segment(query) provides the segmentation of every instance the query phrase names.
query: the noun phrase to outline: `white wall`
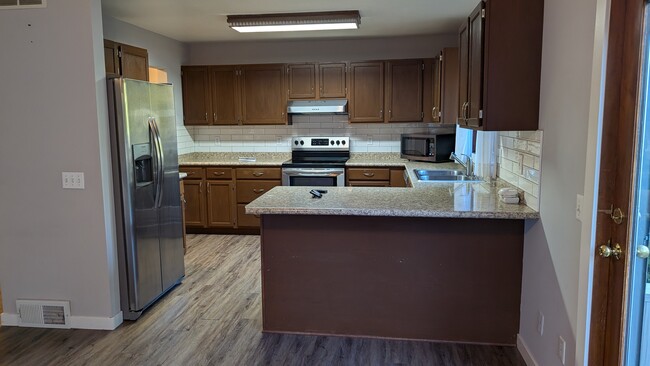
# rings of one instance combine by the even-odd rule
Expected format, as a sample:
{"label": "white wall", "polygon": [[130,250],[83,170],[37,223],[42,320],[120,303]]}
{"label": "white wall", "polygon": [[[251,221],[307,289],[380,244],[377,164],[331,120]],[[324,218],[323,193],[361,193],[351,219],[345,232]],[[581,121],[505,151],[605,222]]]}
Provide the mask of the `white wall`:
{"label": "white wall", "polygon": [[180,42],[107,16],[103,17],[104,38],[138,47],[148,49],[149,61],[150,66],[161,68],[167,71],[168,77],[168,82],[174,84],[174,92],[177,130],[179,154],[187,153],[193,151],[194,145],[193,141],[183,123],[183,113],[181,79],[181,73],[180,66],[188,62],[188,53],[187,46]]}
{"label": "white wall", "polygon": [[[557,355],[559,335],[567,341],[566,365],[574,365],[576,361],[576,339],[581,338],[586,326],[578,322],[580,314],[585,312],[585,304],[580,302],[580,272],[581,224],[575,217],[576,194],[583,192],[587,159],[587,138],[589,131],[592,73],[596,11],[596,0],[546,0],[545,9],[540,120],[540,128],[544,133],[543,144],[540,213],[542,219],[527,227],[525,242],[520,331],[521,339],[539,365],[562,365]],[[541,337],[537,332],[537,322],[538,310],[545,315],[544,333]]]}
{"label": "white wall", "polygon": [[[0,281],[2,285],[4,313],[2,317],[3,324],[14,323],[17,319],[15,299],[70,300],[73,327],[115,328],[121,321],[119,299],[110,178],[110,160],[107,139],[108,125],[101,24],[101,0],[62,0],[49,2],[46,9],[0,11],[0,80],[0,122],[3,131],[0,135],[0,203]],[[85,172],[85,190],[62,190],[61,175],[63,171]]]}
{"label": "white wall", "polygon": [[196,65],[229,64],[280,63],[291,62],[330,61],[343,61],[385,59],[429,58],[436,56],[443,47],[456,47],[458,43],[456,34],[450,35],[440,35],[380,38],[326,40],[309,40],[246,42],[224,42],[196,43],[190,44],[190,64]]}

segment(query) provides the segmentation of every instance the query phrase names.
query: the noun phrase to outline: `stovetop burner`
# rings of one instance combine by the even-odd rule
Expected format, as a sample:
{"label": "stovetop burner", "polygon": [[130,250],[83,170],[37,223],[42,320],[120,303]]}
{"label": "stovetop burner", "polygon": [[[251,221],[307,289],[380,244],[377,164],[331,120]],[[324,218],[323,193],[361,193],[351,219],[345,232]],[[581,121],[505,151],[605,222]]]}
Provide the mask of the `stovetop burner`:
{"label": "stovetop burner", "polygon": [[283,163],[283,167],[303,167],[307,168],[330,167],[343,167],[350,156],[349,137],[294,137],[292,140],[292,159]]}

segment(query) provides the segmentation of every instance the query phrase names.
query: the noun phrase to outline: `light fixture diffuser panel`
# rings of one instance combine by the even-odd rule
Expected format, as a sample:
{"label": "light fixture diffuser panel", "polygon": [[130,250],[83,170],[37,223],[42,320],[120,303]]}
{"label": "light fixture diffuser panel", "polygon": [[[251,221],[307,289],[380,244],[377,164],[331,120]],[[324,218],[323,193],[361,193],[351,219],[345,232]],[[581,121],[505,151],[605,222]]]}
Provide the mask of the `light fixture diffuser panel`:
{"label": "light fixture diffuser panel", "polygon": [[301,31],[333,30],[359,29],[357,23],[332,23],[330,24],[304,24],[282,25],[251,26],[234,26],[231,28],[241,33],[268,32],[278,32]]}
{"label": "light fixture diffuser panel", "polygon": [[360,15],[358,11],[339,11],[337,12],[295,13],[267,14],[253,15],[231,15],[227,17],[227,21],[230,27],[239,32],[245,33],[256,32],[277,32],[300,31],[333,30],[341,30],[358,29],[360,24]]}

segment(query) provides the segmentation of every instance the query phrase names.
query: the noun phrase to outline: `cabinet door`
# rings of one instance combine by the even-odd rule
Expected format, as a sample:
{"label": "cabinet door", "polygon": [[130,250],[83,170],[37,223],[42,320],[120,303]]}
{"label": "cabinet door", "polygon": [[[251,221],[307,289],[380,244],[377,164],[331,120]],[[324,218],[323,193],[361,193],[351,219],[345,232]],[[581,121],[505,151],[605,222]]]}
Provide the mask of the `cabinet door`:
{"label": "cabinet door", "polygon": [[106,73],[110,75],[120,75],[119,67],[118,46],[115,42],[108,40],[104,40],[104,47],[105,65]]}
{"label": "cabinet door", "polygon": [[469,21],[469,60],[468,83],[468,105],[466,113],[468,117],[467,124],[473,127],[481,127],[483,96],[483,48],[484,26],[483,9],[484,3],[480,2],[476,9],[471,13]]}
{"label": "cabinet door", "polygon": [[186,203],[185,206],[185,222],[187,227],[205,227],[206,223],[206,206],[204,190],[204,186],[205,184],[203,180],[184,180],[184,195]]}
{"label": "cabinet door", "polygon": [[434,61],[432,67],[432,78],[433,82],[432,95],[432,122],[437,123],[441,123],[441,100],[442,86],[441,73],[442,65],[441,58],[437,57]]}
{"label": "cabinet door", "polygon": [[149,69],[148,58],[148,53],[146,49],[145,49],[122,44],[119,45],[120,55],[120,69],[122,77],[133,79],[147,81],[149,80],[148,69]]}
{"label": "cabinet door", "polygon": [[423,80],[423,123],[433,123],[433,116],[434,112],[433,107],[434,106],[433,99],[433,65],[436,59],[429,58],[423,60],[424,65]]}
{"label": "cabinet door", "polygon": [[284,86],[285,67],[281,64],[270,64],[268,65],[247,65],[243,67],[241,81],[242,95],[242,104],[243,124],[251,125],[260,124],[286,124],[286,92]]}
{"label": "cabinet door", "polygon": [[184,122],[185,125],[210,125],[208,116],[212,115],[211,110],[210,99],[209,76],[208,67],[200,66],[185,66],[181,67],[183,102]]}
{"label": "cabinet door", "polygon": [[388,61],[386,107],[388,110],[386,122],[415,122],[422,121],[422,79],[423,65],[421,60],[401,60],[399,61]]}
{"label": "cabinet door", "polygon": [[349,122],[384,122],[384,116],[383,110],[384,106],[384,62],[351,62],[350,67],[349,79],[350,90],[349,101],[350,105],[349,112]]}
{"label": "cabinet door", "polygon": [[234,197],[234,183],[221,181],[207,181],[207,227],[233,227],[234,225],[235,212]]}
{"label": "cabinet door", "polygon": [[288,99],[316,99],[316,65],[312,63],[313,64],[290,64],[287,66]]}
{"label": "cabinet door", "polygon": [[319,97],[323,99],[330,98],[346,98],[347,94],[346,75],[346,63],[342,62],[336,63],[319,63]]}
{"label": "cabinet door", "polygon": [[457,113],[458,97],[458,79],[459,75],[458,64],[458,48],[443,48],[440,58],[441,62],[441,68],[440,72],[441,84],[440,88],[441,92],[440,109],[441,114],[440,122],[444,124],[452,124],[456,123],[458,115]]}
{"label": "cabinet door", "polygon": [[210,77],[209,80],[211,88],[211,104],[212,116],[208,117],[212,119],[212,123],[216,125],[238,125],[241,119],[241,103],[239,85],[239,69],[235,66],[214,66],[209,68]]}
{"label": "cabinet door", "polygon": [[468,83],[469,61],[469,24],[467,20],[461,26],[459,32],[459,92],[457,108],[458,120],[458,124],[463,126],[467,125],[466,116],[466,108],[468,101]]}

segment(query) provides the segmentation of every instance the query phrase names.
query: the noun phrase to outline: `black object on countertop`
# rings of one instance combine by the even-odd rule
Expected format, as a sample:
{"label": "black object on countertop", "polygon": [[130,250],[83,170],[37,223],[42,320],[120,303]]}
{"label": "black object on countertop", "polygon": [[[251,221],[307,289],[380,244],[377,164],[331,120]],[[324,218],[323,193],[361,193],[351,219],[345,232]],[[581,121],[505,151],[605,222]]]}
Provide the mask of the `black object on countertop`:
{"label": "black object on countertop", "polygon": [[[321,190],[318,190],[314,189],[309,192],[312,196],[312,198],[318,198],[318,199],[322,198],[322,195]],[[326,191],[325,192],[326,194]]]}

